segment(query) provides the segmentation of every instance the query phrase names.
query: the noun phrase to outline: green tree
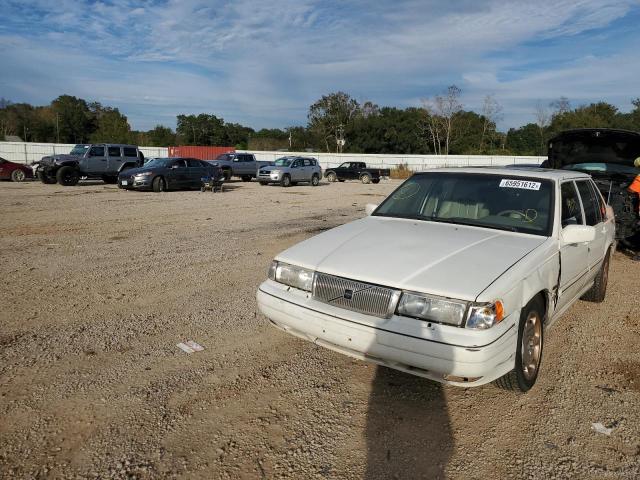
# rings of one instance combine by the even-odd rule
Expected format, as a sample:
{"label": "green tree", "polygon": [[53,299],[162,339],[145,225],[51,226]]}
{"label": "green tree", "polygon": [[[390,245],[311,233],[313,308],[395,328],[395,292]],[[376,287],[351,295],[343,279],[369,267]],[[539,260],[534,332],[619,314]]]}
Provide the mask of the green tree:
{"label": "green tree", "polygon": [[65,143],[83,143],[88,141],[90,136],[96,129],[95,119],[86,101],[69,95],[61,95],[51,103],[52,110],[57,116],[57,120],[60,142]]}
{"label": "green tree", "polygon": [[155,146],[162,147],[171,146],[176,144],[176,135],[170,128],[160,125],[156,125],[154,128],[145,133],[145,137],[146,143],[150,146]]}
{"label": "green tree", "polygon": [[310,106],[308,116],[308,128],[314,133],[318,140],[324,148],[326,152],[330,151],[332,145],[337,145],[337,139],[341,138],[343,130],[349,128],[354,120],[361,112],[359,103],[344,92],[336,92],[321,97],[320,99]]}
{"label": "green tree", "polygon": [[187,145],[207,145],[229,146],[229,141],[224,124],[224,120],[214,115],[201,113],[197,115],[178,115],[176,132],[180,143]]}
{"label": "green tree", "polygon": [[132,141],[132,136],[131,129],[126,116],[120,113],[117,108],[105,107],[98,103],[92,103],[91,108],[97,128],[90,136],[91,143],[128,143]]}
{"label": "green tree", "polygon": [[536,155],[540,154],[540,137],[538,125],[530,123],[521,127],[509,129],[506,138],[505,145],[508,150],[517,155]]}

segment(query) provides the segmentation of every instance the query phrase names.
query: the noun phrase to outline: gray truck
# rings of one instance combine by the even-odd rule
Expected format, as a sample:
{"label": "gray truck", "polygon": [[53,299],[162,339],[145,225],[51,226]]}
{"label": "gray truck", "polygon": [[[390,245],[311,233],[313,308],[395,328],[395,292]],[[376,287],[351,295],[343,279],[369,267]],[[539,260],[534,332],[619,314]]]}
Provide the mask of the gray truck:
{"label": "gray truck", "polygon": [[215,160],[208,161],[222,170],[224,176],[227,181],[233,176],[239,177],[244,181],[250,181],[257,176],[258,169],[265,165],[270,165],[269,161],[256,161],[254,154],[245,153],[229,152],[218,156]]}
{"label": "gray truck", "polygon": [[110,144],[77,144],[70,153],[43,157],[38,164],[37,175],[42,182],[48,184],[58,183],[65,186],[71,186],[76,185],[81,177],[102,179],[106,183],[117,183],[119,173],[127,169],[137,167],[142,165],[144,157],[136,145]]}

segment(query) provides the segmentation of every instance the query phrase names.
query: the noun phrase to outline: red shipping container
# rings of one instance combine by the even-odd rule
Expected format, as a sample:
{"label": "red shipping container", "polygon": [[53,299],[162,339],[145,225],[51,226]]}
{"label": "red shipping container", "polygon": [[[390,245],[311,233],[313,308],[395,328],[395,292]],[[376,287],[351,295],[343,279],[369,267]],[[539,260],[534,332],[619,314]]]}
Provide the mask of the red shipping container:
{"label": "red shipping container", "polygon": [[186,157],[195,158],[203,160],[214,160],[221,154],[231,152],[235,152],[235,147],[215,146],[169,146],[168,151],[169,157]]}

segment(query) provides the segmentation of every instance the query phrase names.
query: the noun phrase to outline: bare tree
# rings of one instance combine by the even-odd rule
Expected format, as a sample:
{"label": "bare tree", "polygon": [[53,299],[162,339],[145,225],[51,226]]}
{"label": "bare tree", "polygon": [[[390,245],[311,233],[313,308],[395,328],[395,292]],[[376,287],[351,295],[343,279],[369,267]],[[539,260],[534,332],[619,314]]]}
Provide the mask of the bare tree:
{"label": "bare tree", "polygon": [[497,101],[493,95],[490,94],[485,96],[482,110],[483,122],[483,126],[480,143],[479,151],[482,152],[484,145],[485,138],[490,127],[495,131],[497,122],[502,118],[502,105]]}
{"label": "bare tree", "polygon": [[549,112],[545,106],[539,101],[536,106],[534,114],[535,114],[536,123],[538,127],[540,135],[541,147],[540,153],[543,154],[545,147],[545,129],[549,126],[550,122],[550,116]]}
{"label": "bare tree", "polygon": [[461,111],[463,107],[459,100],[461,89],[454,85],[450,85],[444,95],[437,95],[432,99],[426,99],[422,100],[423,108],[427,116],[427,129],[436,154],[442,154],[444,145],[444,154],[448,156],[453,134],[454,120],[457,113]]}

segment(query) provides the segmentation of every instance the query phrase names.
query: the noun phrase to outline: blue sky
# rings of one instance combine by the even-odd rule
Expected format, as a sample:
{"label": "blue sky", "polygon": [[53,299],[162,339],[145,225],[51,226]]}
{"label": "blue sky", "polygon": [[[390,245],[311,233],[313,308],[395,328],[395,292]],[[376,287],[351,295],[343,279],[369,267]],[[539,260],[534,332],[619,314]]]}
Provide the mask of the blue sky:
{"label": "blue sky", "polygon": [[47,104],[60,94],[70,94],[120,108],[135,129],[147,129],[159,124],[175,127],[176,114],[208,112],[256,128],[306,124],[307,107],[322,95],[342,89],[360,101],[370,100],[382,106],[415,106],[454,83],[462,89],[464,108],[480,111],[484,96],[491,93],[502,104],[504,114],[499,126],[504,129],[533,121],[535,107],[566,95],[574,106],[598,100],[607,100],[627,112],[632,98],[640,97],[640,0],[442,1],[438,0],[352,1],[321,0],[219,1],[185,0],[158,1],[0,0],[0,96],[16,102]]}

